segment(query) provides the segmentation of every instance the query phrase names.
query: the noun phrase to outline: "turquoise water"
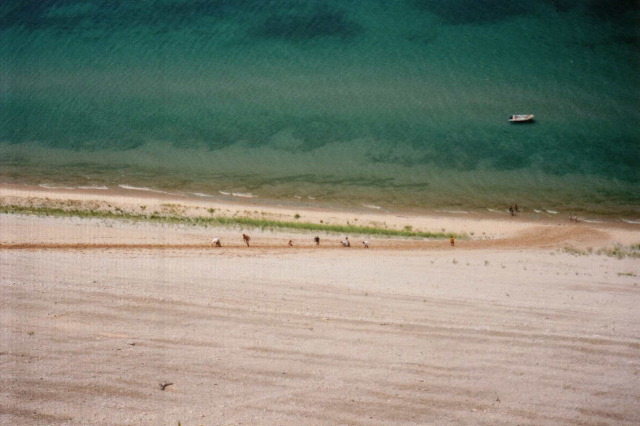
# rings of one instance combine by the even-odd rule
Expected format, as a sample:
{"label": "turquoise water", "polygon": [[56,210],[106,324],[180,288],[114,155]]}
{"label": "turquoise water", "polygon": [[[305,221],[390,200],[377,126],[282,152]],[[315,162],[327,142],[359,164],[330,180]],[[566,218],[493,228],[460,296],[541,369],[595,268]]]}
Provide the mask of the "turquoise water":
{"label": "turquoise water", "polygon": [[[503,208],[515,202],[524,208],[640,218],[640,150],[639,5],[634,0],[541,0],[528,2],[457,0],[340,1],[246,0],[185,1],[9,0],[0,3],[0,182],[79,187],[144,187],[162,191],[220,197],[246,196],[314,205],[374,206],[389,210],[420,209],[477,210]],[[509,124],[506,118],[513,113],[535,113],[534,124]]]}

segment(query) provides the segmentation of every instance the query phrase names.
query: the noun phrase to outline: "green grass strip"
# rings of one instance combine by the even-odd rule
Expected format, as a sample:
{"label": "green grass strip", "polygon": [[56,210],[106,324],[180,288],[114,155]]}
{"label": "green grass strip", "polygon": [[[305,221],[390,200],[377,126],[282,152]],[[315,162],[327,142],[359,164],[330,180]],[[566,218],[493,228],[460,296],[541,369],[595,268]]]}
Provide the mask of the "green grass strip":
{"label": "green grass strip", "polygon": [[137,221],[190,225],[195,226],[241,226],[262,229],[287,229],[333,233],[394,237],[417,238],[445,239],[451,236],[458,239],[465,239],[469,237],[465,234],[438,232],[424,232],[409,230],[398,230],[372,227],[347,225],[318,224],[306,222],[297,222],[250,218],[251,217],[227,217],[223,216],[211,217],[191,217],[171,215],[127,213],[123,211],[112,212],[108,211],[83,210],[46,207],[36,207],[9,205],[0,206],[0,213],[11,214],[26,214],[42,216],[63,217],[96,218]]}

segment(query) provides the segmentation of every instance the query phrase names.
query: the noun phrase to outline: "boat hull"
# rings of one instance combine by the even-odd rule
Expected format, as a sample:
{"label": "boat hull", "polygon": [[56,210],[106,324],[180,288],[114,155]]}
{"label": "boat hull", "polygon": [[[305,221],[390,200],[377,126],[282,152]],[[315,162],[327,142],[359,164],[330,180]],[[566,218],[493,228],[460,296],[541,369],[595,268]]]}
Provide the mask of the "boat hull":
{"label": "boat hull", "polygon": [[534,119],[534,115],[530,114],[526,114],[528,115],[511,115],[509,118],[509,122],[517,123],[532,122]]}

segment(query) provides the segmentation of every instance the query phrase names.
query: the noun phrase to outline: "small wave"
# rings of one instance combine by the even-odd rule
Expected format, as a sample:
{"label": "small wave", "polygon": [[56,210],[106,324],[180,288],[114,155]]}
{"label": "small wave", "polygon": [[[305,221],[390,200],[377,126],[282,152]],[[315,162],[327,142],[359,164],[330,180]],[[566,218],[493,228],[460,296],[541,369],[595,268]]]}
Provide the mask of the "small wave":
{"label": "small wave", "polygon": [[372,209],[376,209],[378,210],[382,208],[379,206],[374,205],[362,204],[362,206],[368,208]]}
{"label": "small wave", "polygon": [[74,187],[59,186],[44,184],[40,184],[39,186],[43,188],[50,189],[65,189],[70,190],[77,189]]}
{"label": "small wave", "polygon": [[633,224],[640,224],[640,220],[631,220],[622,218],[621,220],[626,223]]}
{"label": "small wave", "polygon": [[107,190],[110,189],[106,186],[79,186],[78,189],[89,190]]}
{"label": "small wave", "polygon": [[193,193],[191,194],[197,197],[206,198],[214,198],[214,196],[209,194],[201,193]]}
{"label": "small wave", "polygon": [[307,198],[311,200],[315,200],[316,198],[311,196],[307,196]]}
{"label": "small wave", "polygon": [[119,188],[130,190],[140,191],[144,191],[164,194],[175,195],[177,195],[172,193],[164,191],[159,190],[155,190],[147,187],[139,187],[123,184],[117,186],[121,187]]}
{"label": "small wave", "polygon": [[218,191],[219,193],[223,195],[236,197],[251,198],[257,197],[257,196],[251,193],[237,193],[233,192],[233,193],[222,191]]}
{"label": "small wave", "polygon": [[558,214],[558,211],[553,210],[545,209],[546,212],[550,214]]}
{"label": "small wave", "polygon": [[580,219],[580,221],[587,223],[603,223],[603,221],[594,219]]}
{"label": "small wave", "polygon": [[120,184],[122,185],[117,185],[121,188],[130,190],[147,191],[152,191],[152,189],[147,187],[137,187],[124,184]]}
{"label": "small wave", "polygon": [[469,212],[470,211],[458,210],[443,210],[443,212],[453,214],[468,214]]}
{"label": "small wave", "polygon": [[498,210],[491,208],[487,208],[488,211],[495,213],[503,213],[503,211]]}
{"label": "small wave", "polygon": [[543,212],[542,210],[534,209],[532,210],[536,213],[543,213]]}
{"label": "small wave", "polygon": [[294,196],[294,198],[298,199],[302,199],[302,197],[300,196],[296,196],[298,195]]}

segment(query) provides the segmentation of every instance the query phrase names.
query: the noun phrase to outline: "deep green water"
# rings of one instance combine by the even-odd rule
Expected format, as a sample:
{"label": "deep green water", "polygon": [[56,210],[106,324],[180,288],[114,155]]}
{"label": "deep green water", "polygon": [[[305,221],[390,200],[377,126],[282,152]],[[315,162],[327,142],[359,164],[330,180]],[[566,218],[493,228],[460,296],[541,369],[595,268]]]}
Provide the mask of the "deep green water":
{"label": "deep green water", "polygon": [[[7,0],[0,3],[0,183],[106,187],[135,186],[173,192],[225,197],[222,193],[251,194],[262,200],[343,206],[367,205],[390,209],[502,210],[515,201],[523,208],[640,218],[640,19],[640,6],[634,0],[542,0],[523,2],[500,0],[297,1],[277,0],[195,0],[99,1]],[[534,124],[511,125],[506,119],[513,113],[535,113]]]}

